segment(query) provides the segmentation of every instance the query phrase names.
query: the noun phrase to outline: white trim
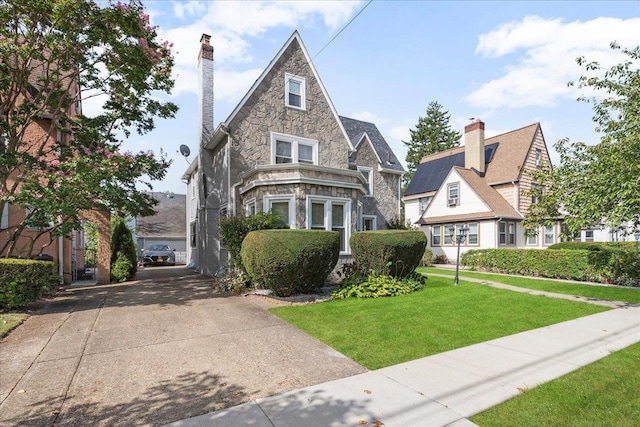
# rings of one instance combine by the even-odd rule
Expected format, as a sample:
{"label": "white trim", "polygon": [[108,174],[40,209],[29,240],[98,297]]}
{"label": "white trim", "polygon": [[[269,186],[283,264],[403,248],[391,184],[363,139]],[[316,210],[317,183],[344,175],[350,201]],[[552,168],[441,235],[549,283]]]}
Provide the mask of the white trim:
{"label": "white trim", "polygon": [[252,189],[261,186],[276,185],[299,184],[305,184],[318,185],[330,187],[348,188],[358,190],[363,193],[363,185],[359,184],[355,184],[338,181],[329,181],[320,179],[301,177],[295,177],[297,178],[261,180],[252,180],[247,186],[240,188],[240,194],[243,194]]}
{"label": "white trim", "polygon": [[333,226],[332,221],[332,214],[331,205],[334,203],[343,205],[343,221],[345,245],[345,251],[341,246],[340,250],[340,254],[346,255],[351,253],[349,244],[349,240],[351,235],[351,199],[343,198],[337,198],[324,196],[308,195],[306,199],[306,214],[307,218],[306,225],[307,230],[312,228],[312,204],[315,202],[319,202],[324,203],[324,224],[325,230],[332,230]]}
{"label": "white trim", "polygon": [[357,166],[357,170],[362,173],[363,172],[368,172],[369,181],[365,180],[366,181],[368,188],[368,193],[364,195],[366,196],[364,197],[373,197],[374,195],[374,177],[373,168],[365,166]]}
{"label": "white trim", "polygon": [[[309,164],[318,165],[318,140],[316,140],[275,132],[270,132],[271,150],[271,164],[273,165],[292,164],[290,163],[296,164],[301,163],[299,160],[299,145],[312,146],[312,163],[302,162],[302,164]],[[287,163],[276,163],[276,147],[277,141],[279,141],[291,143],[291,162]]]}
{"label": "white trim", "polygon": [[251,215],[249,207],[253,204],[253,213],[257,213],[257,207],[256,198],[255,197],[248,199],[244,204],[244,210],[245,216],[247,216]]}
{"label": "white trim", "polygon": [[362,229],[364,232],[365,228],[364,226],[366,218],[367,219],[372,219],[373,221],[373,228],[370,230],[377,230],[377,216],[375,215],[364,215],[363,213],[362,218]]}
{"label": "white trim", "polygon": [[[285,80],[284,84],[285,90],[285,106],[291,108],[301,110],[306,110],[306,78],[289,73],[285,73]],[[298,94],[301,98],[300,103],[302,104],[299,106],[293,105],[289,103],[290,88],[289,83],[293,82],[300,84],[300,94]]]}
{"label": "white trim", "polygon": [[296,228],[295,201],[295,194],[283,194],[281,195],[267,195],[263,197],[263,212],[269,212],[271,209],[271,204],[274,202],[289,202],[289,227],[294,229]]}

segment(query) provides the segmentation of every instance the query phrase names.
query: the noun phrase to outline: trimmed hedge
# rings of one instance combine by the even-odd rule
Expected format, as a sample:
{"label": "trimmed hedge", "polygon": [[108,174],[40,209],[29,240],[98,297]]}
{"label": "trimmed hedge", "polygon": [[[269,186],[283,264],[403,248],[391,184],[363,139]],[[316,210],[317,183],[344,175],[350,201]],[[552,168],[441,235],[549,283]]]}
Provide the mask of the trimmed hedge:
{"label": "trimmed hedge", "polygon": [[0,259],[0,309],[17,309],[26,307],[29,304],[41,298],[43,294],[53,286],[58,278],[54,270],[54,263],[49,261],[39,261],[19,259]]}
{"label": "trimmed hedge", "polygon": [[504,249],[482,249],[466,251],[461,257],[460,264],[471,268],[502,273],[586,281],[635,285],[640,279],[640,263],[632,252],[617,250],[586,250],[582,249],[572,250]]}
{"label": "trimmed hedge", "polygon": [[338,232],[329,231],[282,229],[284,230],[269,230],[253,231],[247,234],[242,243],[240,254],[242,262],[252,282],[258,286],[272,290],[276,296],[289,296],[295,294],[314,292],[322,287],[327,277],[337,263],[339,255],[340,241]]}
{"label": "trimmed hedge", "polygon": [[359,271],[367,273],[373,271],[379,274],[388,274],[393,277],[405,277],[413,273],[415,268],[419,266],[427,244],[427,239],[423,231],[405,230],[377,230],[375,231],[366,231],[353,233],[350,239],[353,260]]}
{"label": "trimmed hedge", "polygon": [[635,251],[635,242],[627,241],[625,242],[562,242],[554,244],[548,247],[548,249],[556,250],[560,249],[573,250],[595,250],[599,251],[604,250],[614,250]]}

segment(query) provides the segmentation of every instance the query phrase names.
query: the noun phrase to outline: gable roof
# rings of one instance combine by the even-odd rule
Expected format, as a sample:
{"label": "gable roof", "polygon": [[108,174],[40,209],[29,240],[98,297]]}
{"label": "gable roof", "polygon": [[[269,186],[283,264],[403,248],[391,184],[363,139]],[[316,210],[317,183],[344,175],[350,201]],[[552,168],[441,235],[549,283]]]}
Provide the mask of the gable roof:
{"label": "gable roof", "polygon": [[297,30],[296,30],[282,47],[256,80],[249,90],[241,100],[225,121],[218,126],[211,140],[212,143],[207,144],[206,148],[212,149],[222,138],[226,134],[226,130],[231,122],[260,85],[279,60],[292,44],[297,43],[305,58],[323,94],[336,121],[349,145],[350,152],[355,150],[351,140],[347,134],[328,93],[325,88],[306,48]]}
{"label": "gable roof", "polygon": [[[490,185],[503,182],[518,181],[521,175],[521,169],[525,163],[528,152],[540,127],[538,122],[519,129],[485,139],[485,154],[486,162],[485,181]],[[406,191],[405,196],[436,191],[441,185],[452,167],[456,166],[464,168],[464,145],[449,150],[424,157],[416,170],[415,174]]]}
{"label": "gable roof", "polygon": [[155,212],[154,215],[143,217],[138,217],[136,221],[136,232],[139,237],[182,237],[186,238],[186,195],[163,192],[151,192],[150,195],[159,202],[154,208]]}
{"label": "gable roof", "polygon": [[[405,170],[393,152],[375,124],[342,116],[338,116],[349,138],[351,143],[357,151],[359,145],[366,137],[369,141],[378,159],[381,168],[391,171],[405,172]],[[350,160],[354,156],[350,154]]]}
{"label": "gable roof", "polygon": [[[481,177],[476,171],[453,165],[452,170],[456,172],[472,189],[482,200],[486,204],[489,209],[488,211],[435,217],[422,218],[416,223],[421,224],[434,224],[446,222],[457,222],[475,220],[501,218],[516,219],[522,219],[522,215],[515,210],[496,190],[487,183],[486,178]],[[451,173],[451,169],[447,174]]]}

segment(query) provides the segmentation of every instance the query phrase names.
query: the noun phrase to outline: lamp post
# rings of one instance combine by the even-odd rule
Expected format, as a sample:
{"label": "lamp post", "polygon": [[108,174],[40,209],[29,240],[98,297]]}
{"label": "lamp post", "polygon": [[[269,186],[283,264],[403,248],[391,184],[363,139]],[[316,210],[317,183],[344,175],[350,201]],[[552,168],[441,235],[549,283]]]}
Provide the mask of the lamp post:
{"label": "lamp post", "polygon": [[460,247],[461,243],[465,241],[469,228],[466,224],[458,230],[458,234],[455,234],[455,230],[454,226],[450,227],[451,235],[455,235],[456,237],[457,248],[456,269],[454,281],[454,285],[457,286],[459,282],[459,267],[460,251]]}

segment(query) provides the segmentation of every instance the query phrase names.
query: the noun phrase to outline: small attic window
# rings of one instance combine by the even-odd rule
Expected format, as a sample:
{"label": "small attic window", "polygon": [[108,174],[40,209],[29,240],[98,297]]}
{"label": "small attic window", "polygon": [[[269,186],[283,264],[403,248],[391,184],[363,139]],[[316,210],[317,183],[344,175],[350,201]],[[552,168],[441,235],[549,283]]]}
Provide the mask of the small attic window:
{"label": "small attic window", "polygon": [[306,91],[305,78],[293,75],[294,74],[285,73],[285,105],[289,107],[305,110],[306,108]]}

